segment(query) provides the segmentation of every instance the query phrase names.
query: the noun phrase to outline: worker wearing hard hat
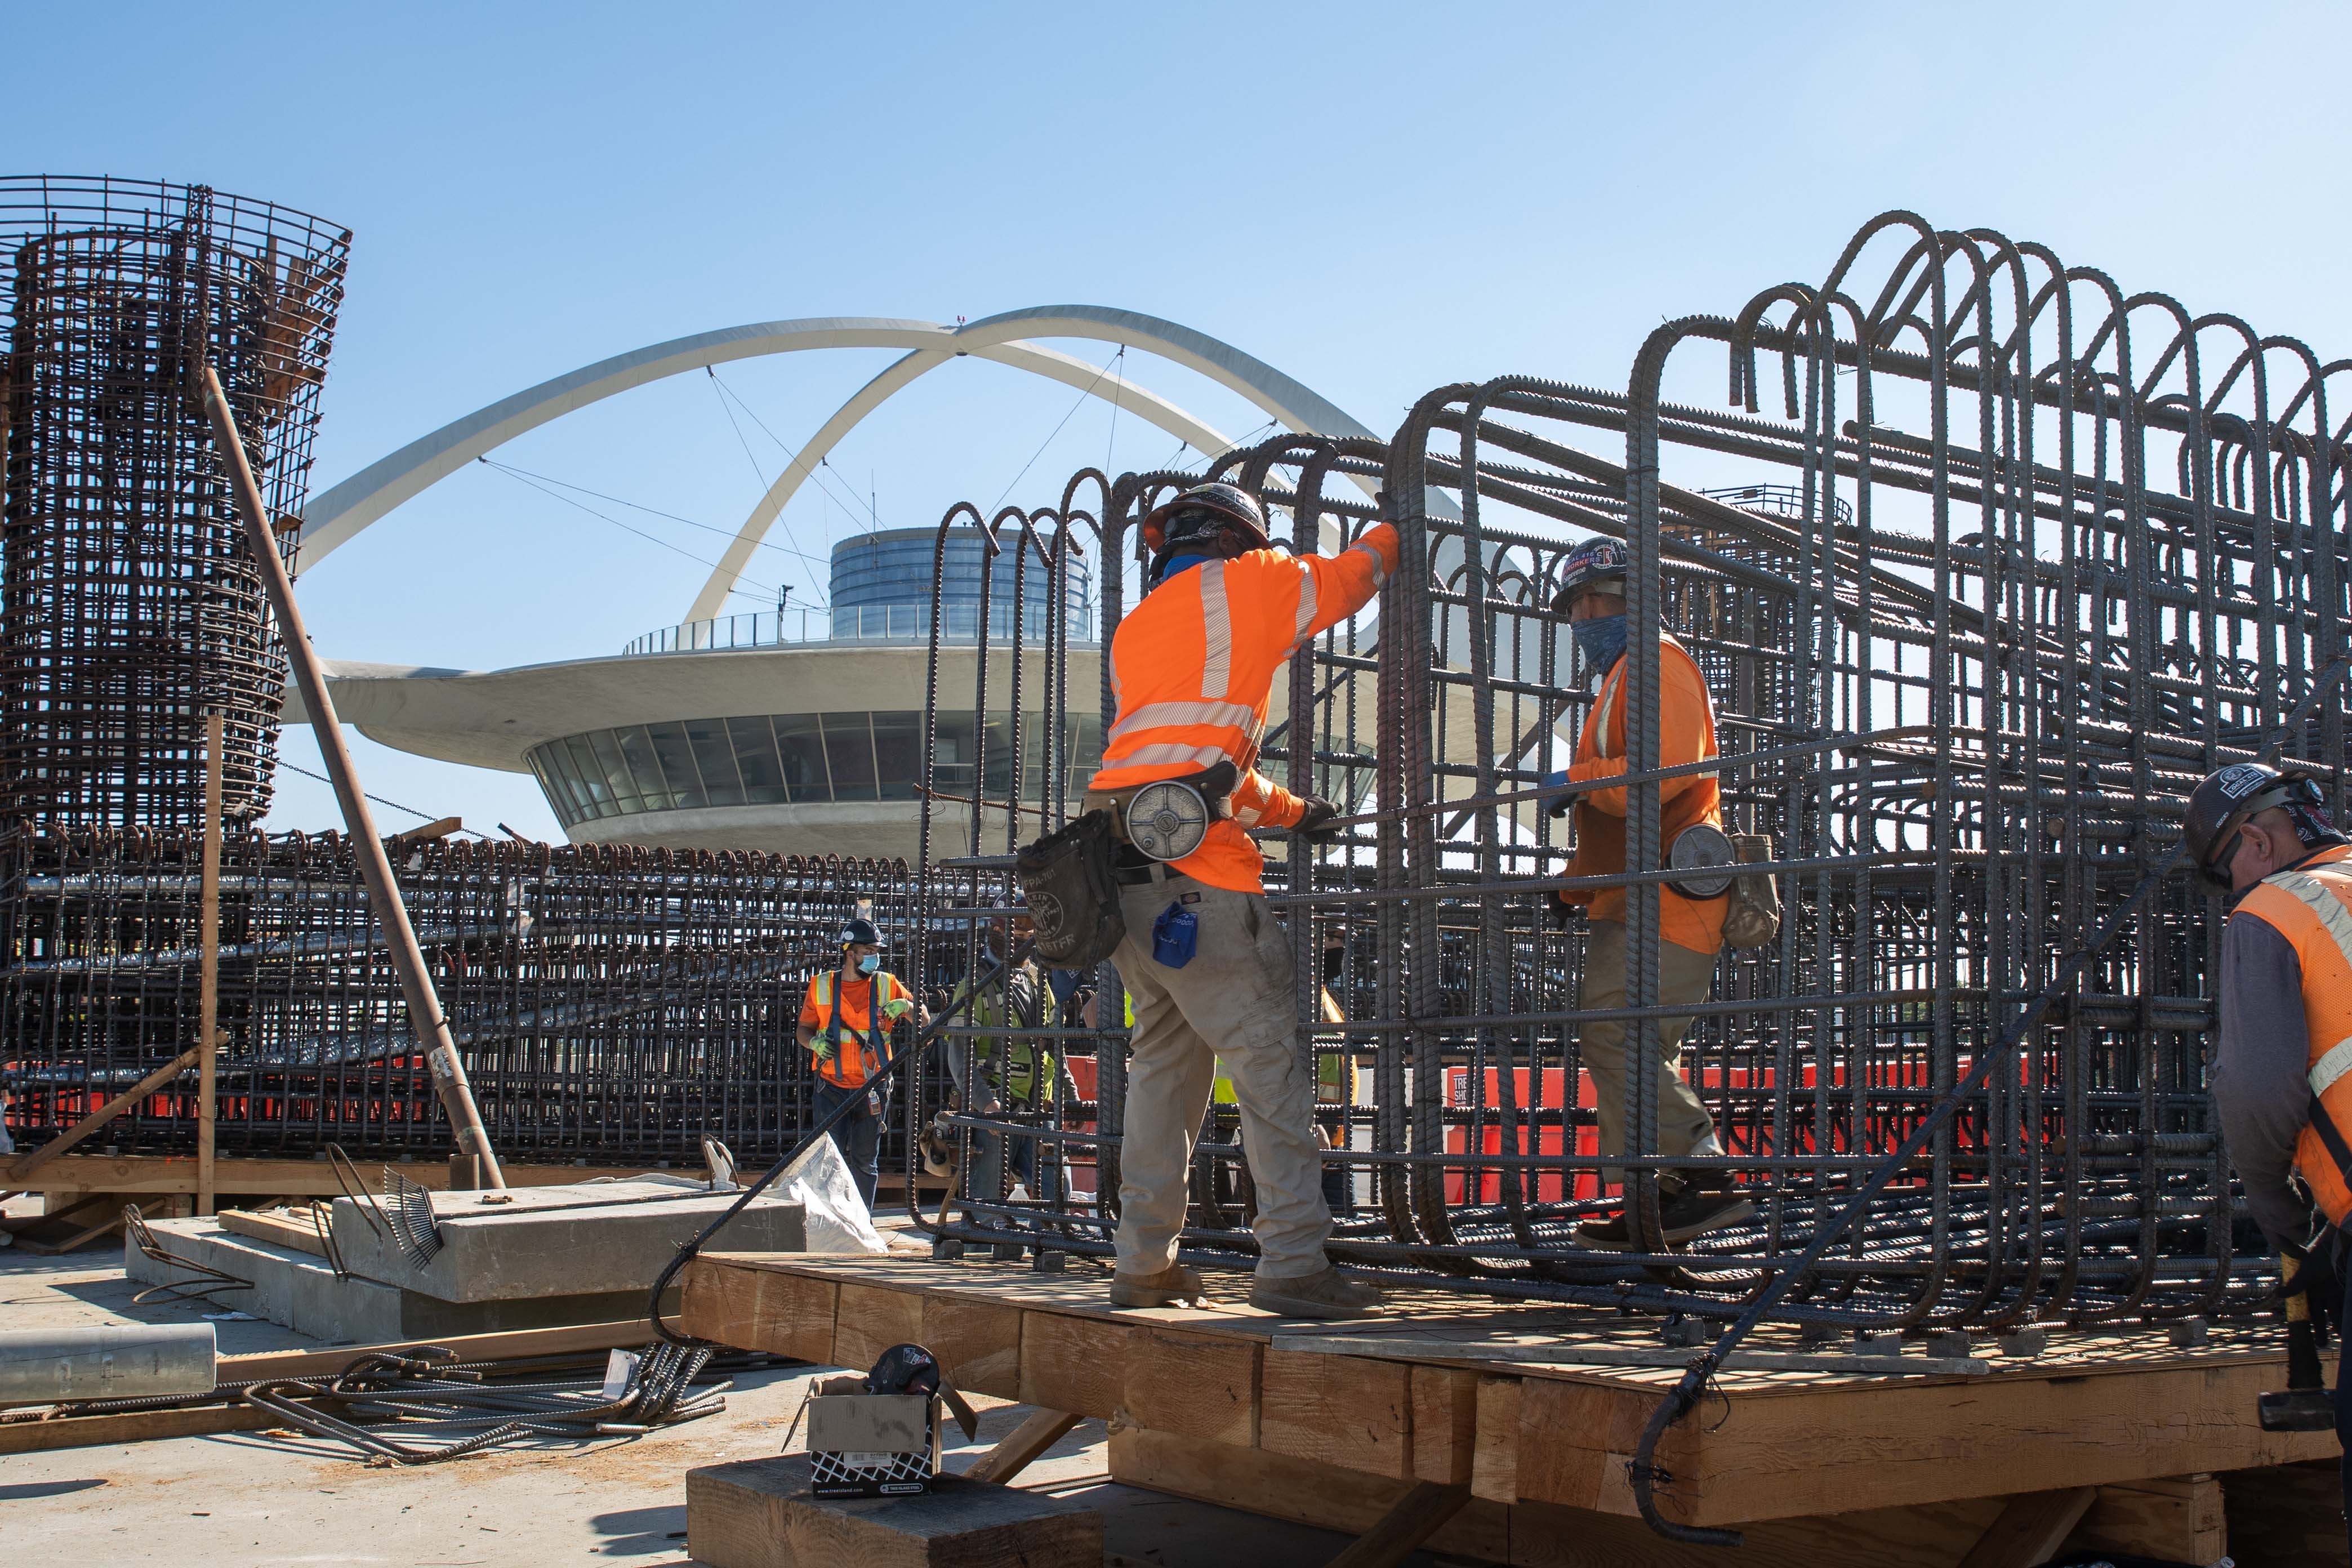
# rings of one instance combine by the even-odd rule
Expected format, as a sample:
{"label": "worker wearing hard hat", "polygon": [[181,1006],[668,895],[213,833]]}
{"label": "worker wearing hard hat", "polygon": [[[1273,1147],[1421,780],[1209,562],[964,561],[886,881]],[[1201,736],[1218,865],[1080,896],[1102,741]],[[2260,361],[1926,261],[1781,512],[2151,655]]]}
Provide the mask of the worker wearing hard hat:
{"label": "worker wearing hard hat", "polygon": [[[1626,773],[1627,667],[1626,550],[1620,542],[1601,537],[1580,544],[1564,558],[1554,610],[1568,617],[1580,667],[1601,678],[1566,778],[1573,784],[1620,776]],[[1659,892],[1658,1005],[1697,1004],[1710,996],[1727,907],[1726,898],[1694,899],[1663,884]],[[1696,763],[1717,755],[1712,700],[1696,663],[1677,640],[1659,630],[1658,766]],[[1681,1045],[1693,1019],[1684,1015],[1656,1020],[1656,1057],[1643,1066],[1656,1105],[1656,1154],[1720,1156],[1712,1116],[1680,1073]],[[1589,929],[1580,1005],[1587,1012],[1625,1008],[1626,889],[1562,890],[1562,902],[1585,907]],[[1658,1178],[1664,1240],[1674,1246],[1754,1214],[1752,1202],[1718,1173],[1665,1170]],[[1575,858],[1567,873],[1570,878],[1621,874],[1626,869],[1627,789],[1621,785],[1563,795],[1552,807],[1554,816],[1573,809]],[[1579,1026],[1580,1060],[1593,1082],[1600,1151],[1605,1155],[1623,1153],[1627,1024],[1596,1019]],[[1713,773],[1695,773],[1659,782],[1662,847],[1694,826],[1722,829],[1719,788]],[[1633,1245],[1627,1218],[1622,1213],[1580,1224],[1575,1235],[1586,1246],[1623,1251]],[[1603,1182],[1621,1182],[1622,1170],[1609,1169]]]}
{"label": "worker wearing hard hat", "polygon": [[1247,830],[1278,826],[1315,835],[1338,815],[1329,802],[1291,795],[1255,770],[1275,677],[1299,647],[1365,605],[1397,563],[1396,531],[1383,522],[1336,556],[1294,557],[1272,549],[1257,500],[1233,484],[1210,483],[1183,492],[1147,517],[1148,593],[1118,627],[1108,664],[1118,711],[1086,805],[1112,814],[1125,934],[1113,961],[1135,1005],[1121,1172],[1114,1304],[1153,1307],[1198,1297],[1199,1278],[1175,1262],[1192,1156],[1221,1059],[1234,1082],[1257,1203],[1253,1304],[1285,1315],[1346,1319],[1379,1309],[1379,1291],[1338,1275],[1323,1250],[1332,1222],[1322,1191],[1313,1086],[1293,1047],[1296,995],[1287,940],[1262,894],[1262,858]]}
{"label": "worker wearing hard hat", "polygon": [[833,1129],[833,1135],[870,1211],[878,1184],[878,1151],[887,1096],[868,1084],[891,1060],[890,1030],[911,1011],[920,1027],[928,1025],[929,1014],[895,975],[881,968],[882,932],[863,917],[848,921],[839,931],[840,963],[811,978],[799,1016],[797,1037],[800,1047],[810,1054],[817,1076],[814,1111],[821,1120],[846,1102],[857,1102]]}
{"label": "worker wearing hard hat", "polygon": [[[2293,1391],[2302,1311],[2352,1321],[2352,1294],[2339,1298],[2329,1275],[2352,1276],[2342,1265],[2344,1228],[2352,1211],[2352,847],[2327,817],[2318,785],[2261,763],[2242,763],[2220,769],[2200,784],[2186,806],[2183,840],[2200,891],[2238,900],[2224,927],[2219,991],[2219,1041],[2210,1073],[2211,1091],[2229,1155],[2241,1181],[2250,1213],[2282,1259],[2282,1278],[2308,1299],[2289,1304],[2290,1406],[2315,1400],[2324,1375],[2315,1363],[2305,1373],[2312,1385],[2300,1401]],[[2352,1504],[2352,1391],[2339,1364],[2333,1424],[2345,1446],[2343,1491]],[[2305,1408],[2277,1425],[2297,1430],[2326,1415]]]}

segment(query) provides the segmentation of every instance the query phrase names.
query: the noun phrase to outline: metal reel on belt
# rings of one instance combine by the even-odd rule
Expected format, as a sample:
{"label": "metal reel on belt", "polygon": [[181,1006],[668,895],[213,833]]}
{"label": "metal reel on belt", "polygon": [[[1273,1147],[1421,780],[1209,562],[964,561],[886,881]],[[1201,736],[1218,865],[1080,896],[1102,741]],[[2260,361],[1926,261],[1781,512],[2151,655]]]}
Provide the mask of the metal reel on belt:
{"label": "metal reel on belt", "polygon": [[1700,822],[1685,828],[1675,840],[1669,851],[1666,869],[1684,874],[1668,881],[1667,886],[1685,898],[1699,900],[1718,898],[1728,892],[1736,877],[1737,855],[1728,836],[1711,825]]}
{"label": "metal reel on belt", "polygon": [[1137,849],[1152,859],[1166,862],[1181,859],[1200,849],[1213,816],[1201,792],[1181,780],[1164,780],[1139,787],[1128,804],[1125,819],[1128,837]]}

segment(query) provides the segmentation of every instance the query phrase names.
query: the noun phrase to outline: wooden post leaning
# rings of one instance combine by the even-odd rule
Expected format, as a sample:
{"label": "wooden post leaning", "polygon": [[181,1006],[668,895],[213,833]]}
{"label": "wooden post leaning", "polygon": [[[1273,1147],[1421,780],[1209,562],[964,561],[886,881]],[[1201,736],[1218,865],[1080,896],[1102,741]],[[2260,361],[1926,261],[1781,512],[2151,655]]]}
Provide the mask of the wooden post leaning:
{"label": "wooden post leaning", "polygon": [[211,364],[198,362],[194,391],[223,454],[236,502],[349,833],[373,910],[383,928],[410,1018],[461,1152],[476,1155],[485,1202],[508,1202],[504,1178],[483,1126],[467,1076],[368,805],[362,794],[318,658],[311,647],[228,401]]}

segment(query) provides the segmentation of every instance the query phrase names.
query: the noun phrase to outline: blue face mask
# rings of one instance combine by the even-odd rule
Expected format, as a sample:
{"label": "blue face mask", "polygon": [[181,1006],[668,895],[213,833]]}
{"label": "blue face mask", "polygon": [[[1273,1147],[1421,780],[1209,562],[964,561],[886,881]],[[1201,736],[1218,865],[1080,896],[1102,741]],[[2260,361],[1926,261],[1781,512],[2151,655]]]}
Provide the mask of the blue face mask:
{"label": "blue face mask", "polygon": [[877,973],[880,963],[879,953],[869,953],[861,956],[857,962],[858,972],[863,975],[871,976]]}
{"label": "blue face mask", "polygon": [[1593,673],[1605,675],[1625,651],[1628,638],[1627,617],[1622,614],[1579,621],[1570,624],[1574,644],[1587,668]]}

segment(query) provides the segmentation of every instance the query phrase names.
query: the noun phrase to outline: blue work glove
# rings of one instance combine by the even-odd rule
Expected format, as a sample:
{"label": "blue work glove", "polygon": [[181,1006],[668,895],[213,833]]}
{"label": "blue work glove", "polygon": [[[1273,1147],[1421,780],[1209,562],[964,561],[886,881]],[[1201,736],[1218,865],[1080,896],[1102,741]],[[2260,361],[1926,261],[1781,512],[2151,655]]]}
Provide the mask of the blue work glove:
{"label": "blue work glove", "polygon": [[[1560,795],[1550,801],[1547,809],[1549,817],[1557,818],[1566,816],[1571,808],[1575,797],[1571,795]],[[1567,785],[1570,781],[1570,774],[1566,769],[1547,773],[1544,779],[1545,788],[1557,788]]]}

